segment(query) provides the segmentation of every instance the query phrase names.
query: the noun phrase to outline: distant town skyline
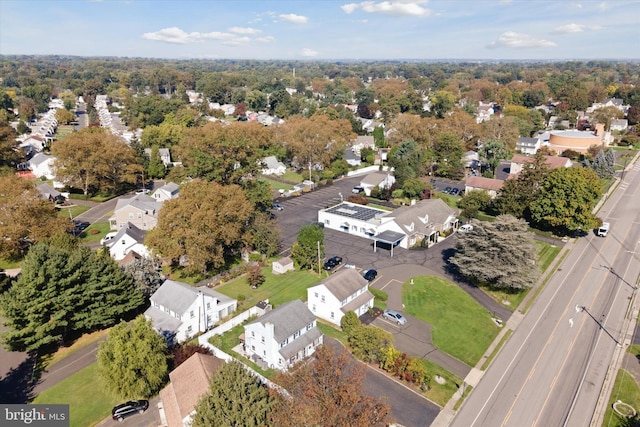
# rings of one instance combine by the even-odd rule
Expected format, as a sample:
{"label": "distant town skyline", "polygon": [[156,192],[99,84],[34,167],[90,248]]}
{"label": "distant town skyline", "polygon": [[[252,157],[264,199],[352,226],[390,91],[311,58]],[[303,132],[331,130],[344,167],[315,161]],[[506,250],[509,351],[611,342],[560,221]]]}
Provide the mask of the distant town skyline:
{"label": "distant town skyline", "polygon": [[234,0],[230,1],[70,0],[33,1],[0,0],[0,55],[58,55],[136,57],[178,59],[333,60],[440,60],[452,59],[501,60],[640,59],[640,0],[561,0],[464,0],[338,1],[334,0],[302,1],[286,1]]}

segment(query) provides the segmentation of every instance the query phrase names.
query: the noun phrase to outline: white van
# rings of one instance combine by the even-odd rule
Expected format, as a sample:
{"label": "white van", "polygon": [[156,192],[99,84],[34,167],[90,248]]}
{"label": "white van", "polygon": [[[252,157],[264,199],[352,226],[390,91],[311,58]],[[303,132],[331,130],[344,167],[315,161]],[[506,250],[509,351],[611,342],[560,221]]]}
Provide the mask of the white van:
{"label": "white van", "polygon": [[597,236],[604,237],[606,237],[610,228],[610,224],[608,222],[604,222],[597,230],[596,232]]}

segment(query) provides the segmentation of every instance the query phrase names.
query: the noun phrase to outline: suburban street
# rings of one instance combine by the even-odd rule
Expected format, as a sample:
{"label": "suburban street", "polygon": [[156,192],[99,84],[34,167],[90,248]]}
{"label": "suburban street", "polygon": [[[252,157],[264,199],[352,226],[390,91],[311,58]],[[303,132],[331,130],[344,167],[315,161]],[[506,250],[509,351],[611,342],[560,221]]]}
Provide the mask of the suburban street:
{"label": "suburban street", "polygon": [[611,223],[611,230],[606,238],[597,237],[592,233],[576,242],[574,248],[563,262],[495,360],[466,400],[451,425],[456,426],[586,426],[591,422],[616,346],[629,344],[625,340],[626,333],[633,330],[634,321],[625,322],[625,317],[636,295],[636,280],[640,272],[639,252],[640,248],[640,165],[636,164],[633,169],[624,174],[623,181],[598,213],[601,218]]}

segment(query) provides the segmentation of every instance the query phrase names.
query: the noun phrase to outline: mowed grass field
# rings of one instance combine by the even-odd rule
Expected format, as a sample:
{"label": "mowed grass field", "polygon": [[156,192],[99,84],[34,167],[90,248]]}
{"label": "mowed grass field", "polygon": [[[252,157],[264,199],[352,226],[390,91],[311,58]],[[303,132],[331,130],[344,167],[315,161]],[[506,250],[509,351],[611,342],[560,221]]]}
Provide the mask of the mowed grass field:
{"label": "mowed grass field", "polygon": [[95,362],[41,393],[33,400],[33,404],[70,404],[70,427],[87,427],[95,425],[111,414],[111,409],[122,401],[108,394],[105,386],[98,374],[98,366]]}
{"label": "mowed grass field", "polygon": [[433,276],[414,277],[414,285],[407,281],[403,285],[403,302],[407,313],[420,319],[432,325],[432,339],[435,346],[441,350],[471,366],[475,366],[491,343],[499,333],[500,329],[493,321],[489,312],[464,291],[454,284],[444,279]]}
{"label": "mowed grass field", "polygon": [[271,267],[270,265],[261,269],[266,280],[261,286],[256,289],[252,289],[248,283],[246,276],[241,276],[235,279],[215,288],[216,291],[236,299],[240,296],[244,296],[246,300],[242,301],[243,309],[249,308],[258,302],[268,298],[270,303],[275,306],[292,300],[299,299],[303,301],[307,301],[307,294],[306,289],[320,281],[322,278],[327,277],[327,273],[323,271],[321,277],[316,273],[308,271],[292,271],[280,275],[276,275],[271,272]]}

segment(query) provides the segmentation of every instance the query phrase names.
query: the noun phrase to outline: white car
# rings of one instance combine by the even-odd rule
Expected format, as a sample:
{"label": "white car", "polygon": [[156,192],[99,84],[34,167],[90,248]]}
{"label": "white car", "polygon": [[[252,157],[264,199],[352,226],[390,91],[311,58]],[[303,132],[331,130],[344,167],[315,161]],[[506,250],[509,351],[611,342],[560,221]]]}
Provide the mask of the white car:
{"label": "white car", "polygon": [[464,224],[457,230],[460,232],[465,233],[473,230],[473,226],[470,224]]}
{"label": "white car", "polygon": [[105,237],[100,240],[100,245],[109,244],[113,240],[117,233],[118,232],[110,232],[106,234]]}
{"label": "white car", "polygon": [[396,311],[392,310],[384,310],[383,315],[383,317],[389,320],[398,324],[399,325],[405,325],[407,322],[406,318],[401,314]]}

